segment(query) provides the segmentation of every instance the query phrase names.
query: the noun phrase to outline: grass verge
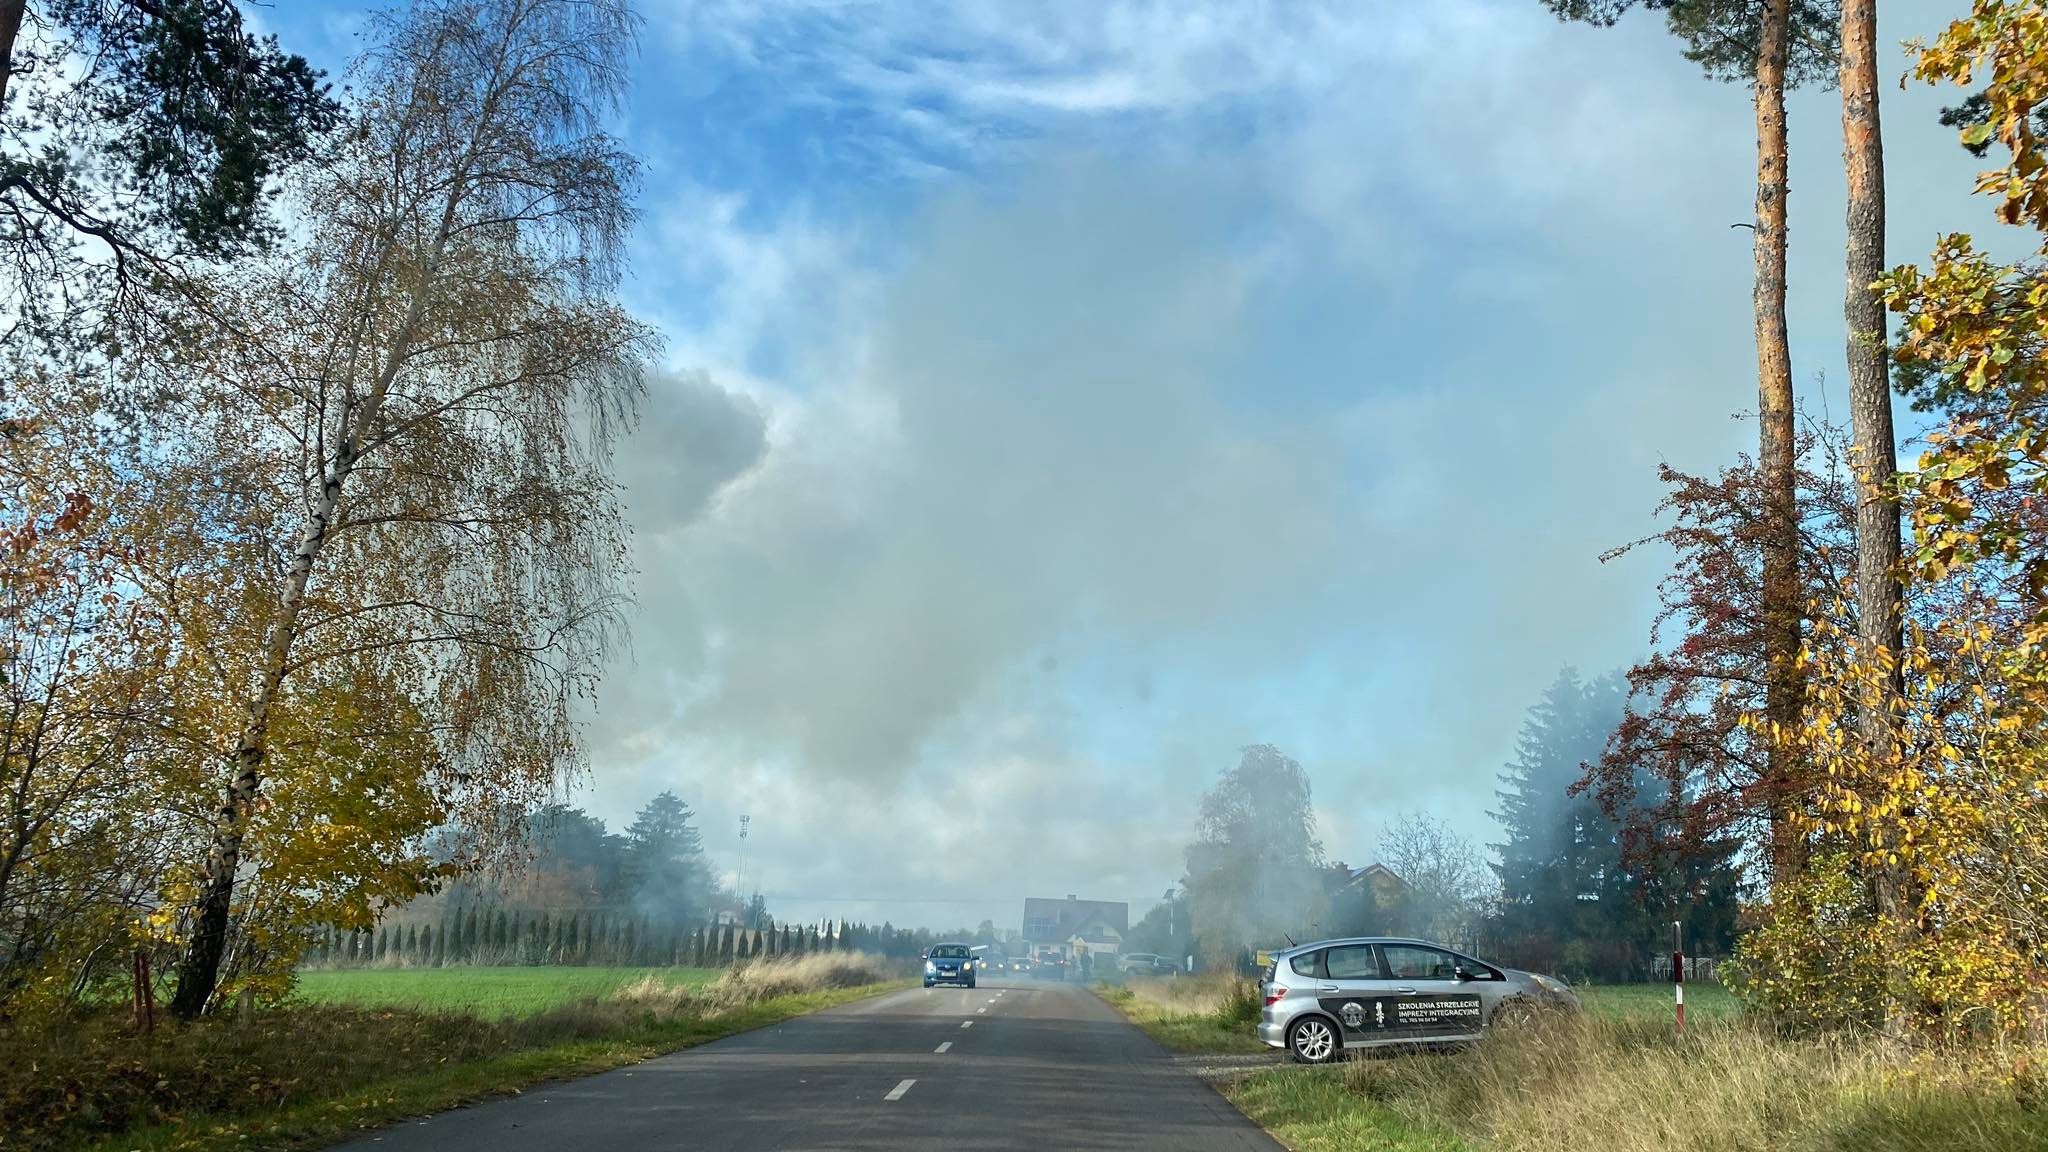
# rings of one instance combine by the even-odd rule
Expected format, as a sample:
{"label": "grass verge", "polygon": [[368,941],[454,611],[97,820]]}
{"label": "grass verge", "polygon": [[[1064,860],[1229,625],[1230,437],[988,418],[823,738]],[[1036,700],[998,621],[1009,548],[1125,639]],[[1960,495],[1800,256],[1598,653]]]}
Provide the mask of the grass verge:
{"label": "grass verge", "polygon": [[74,1020],[31,1036],[18,1031],[0,1036],[0,1150],[36,1152],[59,1149],[148,1150],[288,1149],[320,1146],[356,1132],[548,1080],[597,1072],[908,985],[878,960],[844,954],[755,964],[697,988],[654,978],[526,1016],[492,1019],[471,1014],[300,1003],[259,1013],[245,1023],[223,1018],[162,1027],[150,1037],[134,1037],[116,1015]]}
{"label": "grass verge", "polygon": [[1220,1087],[1229,1099],[1295,1149],[1364,1148],[1419,1152],[1466,1148],[1488,1152],[1797,1152],[2033,1152],[2048,1147],[2048,1118],[2038,1072],[2041,1052],[1909,1053],[1866,1039],[1797,1039],[1778,1036],[1749,1021],[1708,1019],[1678,1039],[1665,1022],[1623,1019],[1590,1012],[1574,1018],[1543,1018],[1458,1053],[1391,1056],[1316,1069],[1275,1068]]}
{"label": "grass verge", "polygon": [[1270,1050],[1255,1037],[1254,1030],[1261,1007],[1255,985],[1247,981],[1208,976],[1167,979],[1136,979],[1121,985],[1097,984],[1095,992],[1168,1050],[1179,1053],[1262,1053]]}
{"label": "grass verge", "polygon": [[1218,1085],[1219,1089],[1232,1104],[1294,1152],[1465,1152],[1470,1146],[1442,1126],[1397,1112],[1355,1090],[1347,1075],[1349,1067],[1281,1068]]}

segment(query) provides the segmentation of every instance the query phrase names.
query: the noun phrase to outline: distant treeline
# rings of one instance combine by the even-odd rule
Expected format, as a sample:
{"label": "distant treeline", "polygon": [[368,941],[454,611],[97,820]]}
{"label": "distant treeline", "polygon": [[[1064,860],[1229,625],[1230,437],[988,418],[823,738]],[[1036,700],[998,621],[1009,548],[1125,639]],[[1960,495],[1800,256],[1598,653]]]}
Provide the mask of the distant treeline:
{"label": "distant treeline", "polygon": [[897,958],[915,957],[939,937],[928,931],[836,921],[822,925],[770,924],[758,928],[729,924],[665,927],[645,917],[579,911],[527,913],[521,910],[471,908],[436,923],[388,924],[373,932],[327,931],[318,938],[306,956],[307,965],[323,967],[431,967],[548,965],[720,967],[761,958],[831,951],[863,952]]}

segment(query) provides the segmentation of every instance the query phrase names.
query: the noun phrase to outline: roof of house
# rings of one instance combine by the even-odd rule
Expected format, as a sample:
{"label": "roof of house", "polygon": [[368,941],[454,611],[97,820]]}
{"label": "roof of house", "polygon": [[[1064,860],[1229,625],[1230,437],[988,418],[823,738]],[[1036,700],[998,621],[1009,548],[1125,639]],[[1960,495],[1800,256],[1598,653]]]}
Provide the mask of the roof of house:
{"label": "roof of house", "polygon": [[1085,900],[1069,897],[1065,899],[1043,898],[1026,898],[1024,910],[1024,936],[1027,941],[1047,942],[1064,941],[1084,932],[1095,922],[1113,931],[1120,937],[1128,932],[1128,905],[1123,902]]}
{"label": "roof of house", "polygon": [[1348,883],[1354,884],[1363,881],[1381,882],[1390,881],[1405,888],[1407,882],[1396,873],[1382,864],[1375,863],[1364,867],[1352,870]]}

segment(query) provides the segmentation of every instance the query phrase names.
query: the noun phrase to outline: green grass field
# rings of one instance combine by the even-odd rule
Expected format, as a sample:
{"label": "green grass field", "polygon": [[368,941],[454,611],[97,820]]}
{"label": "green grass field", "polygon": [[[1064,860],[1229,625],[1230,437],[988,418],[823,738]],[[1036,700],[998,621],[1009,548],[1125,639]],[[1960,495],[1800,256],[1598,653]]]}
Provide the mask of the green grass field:
{"label": "green grass field", "polygon": [[311,1003],[463,1013],[489,1019],[502,1019],[528,1015],[590,997],[600,997],[650,976],[672,984],[702,986],[720,975],[717,970],[685,968],[535,966],[531,967],[464,967],[433,969],[375,969],[311,970],[299,973],[298,995]]}
{"label": "green grass field", "polygon": [[[1614,1019],[1649,1020],[1672,1020],[1674,1016],[1674,990],[1670,984],[1631,984],[1627,985],[1586,985],[1573,988],[1589,1012]],[[1686,985],[1686,1004],[1688,1020],[1726,1019],[1740,1014],[1740,1005],[1732,993],[1719,984],[1697,983]]]}

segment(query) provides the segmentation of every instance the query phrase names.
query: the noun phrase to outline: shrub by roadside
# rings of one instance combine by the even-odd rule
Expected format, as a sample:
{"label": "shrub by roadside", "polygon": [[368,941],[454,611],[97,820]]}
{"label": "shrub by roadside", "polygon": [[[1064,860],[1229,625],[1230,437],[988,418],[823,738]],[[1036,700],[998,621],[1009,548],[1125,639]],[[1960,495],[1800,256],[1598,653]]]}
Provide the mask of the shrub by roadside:
{"label": "shrub by roadside", "polygon": [[351,1131],[553,1077],[594,1072],[788,1018],[888,987],[899,971],[885,961],[855,953],[749,964],[698,990],[652,981],[518,1018],[489,1020],[466,1014],[294,1005],[258,1012],[246,1023],[220,1016],[182,1025],[169,1021],[144,1038],[119,1013],[73,1018],[35,1029],[10,1028],[0,1035],[0,1150],[32,1152],[64,1148],[280,1148],[313,1145]]}

